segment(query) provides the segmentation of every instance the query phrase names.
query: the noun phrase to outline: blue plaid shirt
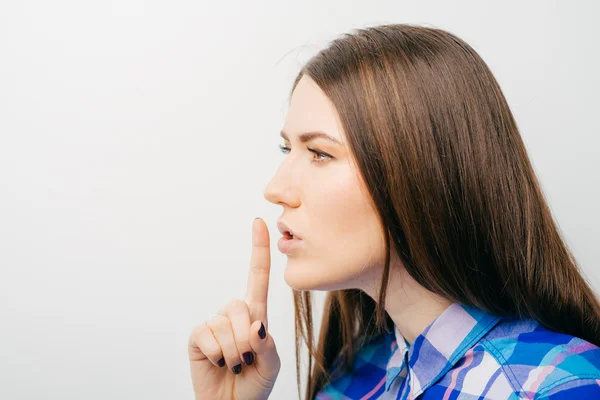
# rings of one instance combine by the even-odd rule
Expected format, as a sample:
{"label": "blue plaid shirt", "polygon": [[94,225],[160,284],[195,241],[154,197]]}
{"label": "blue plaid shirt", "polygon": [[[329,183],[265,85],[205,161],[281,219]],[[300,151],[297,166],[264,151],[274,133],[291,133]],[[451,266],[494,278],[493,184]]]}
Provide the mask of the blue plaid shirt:
{"label": "blue plaid shirt", "polygon": [[454,303],[439,316],[409,345],[398,330],[373,338],[357,351],[352,373],[340,373],[341,355],[332,366],[332,381],[315,397],[319,400],[358,399],[442,399],[446,400],[507,399],[600,399],[600,348],[579,338],[545,329],[532,318],[498,317],[471,307]]}

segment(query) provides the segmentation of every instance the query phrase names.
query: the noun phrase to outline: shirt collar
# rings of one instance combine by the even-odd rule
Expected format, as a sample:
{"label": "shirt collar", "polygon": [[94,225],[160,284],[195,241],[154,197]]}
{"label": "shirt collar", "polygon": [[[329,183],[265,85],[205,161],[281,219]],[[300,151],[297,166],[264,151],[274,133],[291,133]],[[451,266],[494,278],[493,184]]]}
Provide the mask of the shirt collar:
{"label": "shirt collar", "polygon": [[474,307],[453,303],[436,318],[415,340],[411,347],[396,326],[394,328],[395,340],[391,346],[392,353],[387,365],[385,391],[389,389],[394,380],[399,377],[405,377],[410,370],[410,380],[412,399],[416,397],[439,379],[461,359],[468,350],[472,347],[500,321],[501,317],[490,314]]}

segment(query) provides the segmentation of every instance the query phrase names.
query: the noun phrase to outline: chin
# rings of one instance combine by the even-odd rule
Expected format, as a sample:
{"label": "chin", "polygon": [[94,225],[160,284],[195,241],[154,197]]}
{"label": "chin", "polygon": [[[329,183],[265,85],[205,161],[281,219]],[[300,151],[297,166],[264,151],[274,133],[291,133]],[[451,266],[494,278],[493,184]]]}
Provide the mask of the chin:
{"label": "chin", "polygon": [[284,279],[287,285],[296,290],[302,291],[311,290],[315,290],[315,283],[317,283],[314,274],[307,273],[307,271],[297,271],[295,267],[290,267],[288,260],[288,264],[285,269],[284,274]]}
{"label": "chin", "polygon": [[309,263],[309,265],[296,265],[296,261],[289,260],[284,272],[284,279],[287,285],[296,290],[303,291],[313,290],[320,291],[327,291],[347,289],[348,285],[341,283],[331,275],[324,274],[322,273],[328,269],[324,266],[318,266],[313,263]]}

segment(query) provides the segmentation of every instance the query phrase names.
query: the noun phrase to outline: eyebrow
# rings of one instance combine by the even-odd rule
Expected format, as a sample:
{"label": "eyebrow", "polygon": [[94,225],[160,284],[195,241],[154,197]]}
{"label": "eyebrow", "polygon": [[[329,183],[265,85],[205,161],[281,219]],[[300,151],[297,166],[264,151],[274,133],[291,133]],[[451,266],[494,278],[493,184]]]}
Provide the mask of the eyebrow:
{"label": "eyebrow", "polygon": [[[343,146],[338,140],[331,136],[323,132],[319,131],[314,131],[310,132],[299,133],[298,137],[301,143],[305,143],[317,138],[322,138],[330,141],[338,145]],[[288,135],[283,131],[281,131],[281,137],[289,141]]]}

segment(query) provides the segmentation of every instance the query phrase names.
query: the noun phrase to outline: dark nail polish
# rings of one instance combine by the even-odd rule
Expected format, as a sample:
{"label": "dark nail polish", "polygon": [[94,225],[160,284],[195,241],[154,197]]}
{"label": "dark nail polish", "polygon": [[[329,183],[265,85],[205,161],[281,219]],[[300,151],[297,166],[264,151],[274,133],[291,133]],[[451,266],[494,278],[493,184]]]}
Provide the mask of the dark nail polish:
{"label": "dark nail polish", "polygon": [[241,363],[237,365],[232,368],[233,373],[236,374],[240,374],[242,369],[242,367]]}
{"label": "dark nail polish", "polygon": [[263,323],[261,321],[261,326],[258,332],[259,336],[261,339],[265,339],[266,335],[266,331]]}
{"label": "dark nail polish", "polygon": [[243,356],[244,362],[248,365],[252,365],[252,364],[254,360],[254,354],[251,352],[247,352],[243,354]]}
{"label": "dark nail polish", "polygon": [[219,367],[223,367],[225,365],[225,361],[224,358],[222,358],[217,362],[219,363],[217,363]]}

